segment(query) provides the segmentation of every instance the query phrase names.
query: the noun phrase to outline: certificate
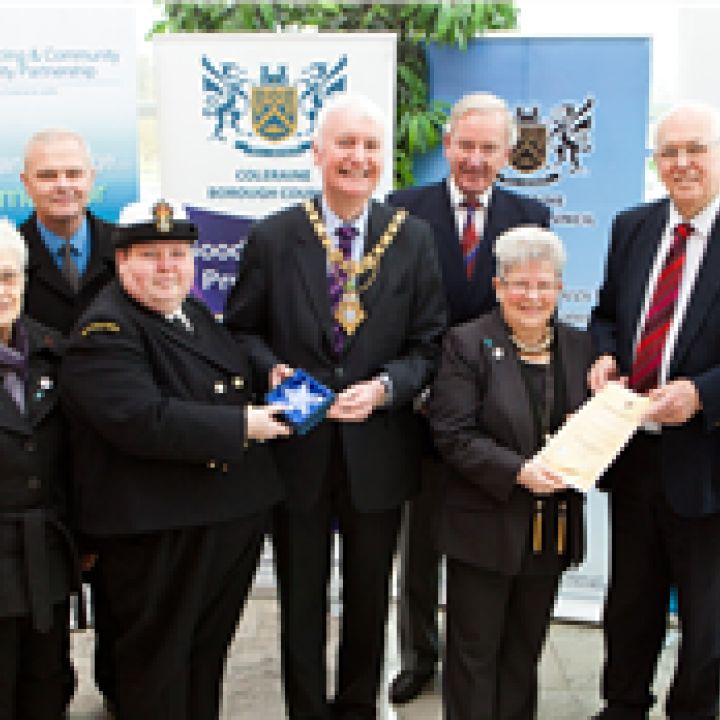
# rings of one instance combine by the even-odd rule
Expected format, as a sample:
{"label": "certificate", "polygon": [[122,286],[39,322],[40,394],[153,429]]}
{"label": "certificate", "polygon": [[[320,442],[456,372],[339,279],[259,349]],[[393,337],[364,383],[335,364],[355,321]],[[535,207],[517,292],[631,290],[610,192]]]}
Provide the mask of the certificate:
{"label": "certificate", "polygon": [[609,383],[569,418],[538,453],[536,459],[544,465],[560,474],[569,485],[584,492],[590,490],[628,442],[641,423],[643,415],[649,406],[650,400],[616,383]]}

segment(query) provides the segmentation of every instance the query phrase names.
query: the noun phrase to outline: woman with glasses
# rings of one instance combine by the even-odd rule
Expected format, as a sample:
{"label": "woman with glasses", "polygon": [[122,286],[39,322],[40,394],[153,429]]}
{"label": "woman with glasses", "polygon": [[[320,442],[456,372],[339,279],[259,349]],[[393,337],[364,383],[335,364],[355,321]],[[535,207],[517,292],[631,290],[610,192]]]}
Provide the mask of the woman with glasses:
{"label": "woman with glasses", "polygon": [[67,473],[66,443],[59,408],[57,385],[60,336],[21,314],[27,259],[26,243],[9,221],[0,217],[0,720],[61,720],[69,694],[64,671],[68,649],[68,597],[79,575],[72,541],[67,529]]}
{"label": "woman with glasses", "polygon": [[557,235],[536,226],[521,226],[499,236],[494,249],[497,271],[494,281],[498,307],[490,313],[452,329],[446,336],[441,364],[431,397],[430,418],[438,448],[451,467],[441,521],[441,548],[447,557],[447,642],[444,675],[444,708],[446,720],[529,720],[536,717],[538,663],[563,570],[583,557],[583,496],[567,487],[562,477],[533,459],[546,440],[586,398],[586,375],[591,359],[590,336],[556,321],[557,302],[561,293],[564,250]]}

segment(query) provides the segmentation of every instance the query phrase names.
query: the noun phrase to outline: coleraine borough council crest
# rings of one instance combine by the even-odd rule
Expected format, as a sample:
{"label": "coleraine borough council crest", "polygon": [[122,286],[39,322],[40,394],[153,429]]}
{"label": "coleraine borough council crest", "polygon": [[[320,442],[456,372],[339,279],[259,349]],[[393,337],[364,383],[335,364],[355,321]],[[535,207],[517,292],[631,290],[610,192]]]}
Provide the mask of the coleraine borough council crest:
{"label": "coleraine borough council crest", "polygon": [[202,115],[212,122],[211,140],[227,142],[247,155],[261,157],[284,157],[300,155],[310,149],[319,113],[328,98],[347,89],[347,56],[343,55],[332,62],[318,60],[300,68],[293,82],[290,64],[260,64],[256,81],[249,78],[249,70],[232,61],[214,61],[204,54],[201,60],[203,71],[202,83],[203,97]]}

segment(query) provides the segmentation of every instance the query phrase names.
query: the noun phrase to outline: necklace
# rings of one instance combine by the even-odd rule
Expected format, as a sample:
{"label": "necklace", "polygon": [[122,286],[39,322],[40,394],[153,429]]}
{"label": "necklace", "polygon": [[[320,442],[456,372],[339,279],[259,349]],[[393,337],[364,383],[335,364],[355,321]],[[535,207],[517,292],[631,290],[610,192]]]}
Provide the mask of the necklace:
{"label": "necklace", "polygon": [[546,352],[550,347],[552,343],[552,333],[550,327],[546,328],[544,337],[538,342],[534,344],[530,343],[525,343],[518,339],[514,332],[509,337],[519,353],[526,355],[538,355]]}
{"label": "necklace", "polygon": [[[398,210],[393,216],[376,245],[358,261],[344,257],[340,249],[334,246],[328,236],[327,231],[312,201],[308,201],[303,205],[311,224],[326,253],[329,264],[337,271],[341,270],[346,278],[342,296],[335,311],[335,319],[349,337],[353,334],[366,318],[366,313],[360,301],[359,293],[368,289],[375,279],[381,259],[394,240],[407,215],[407,210]],[[361,288],[357,286],[358,278],[367,273],[371,275]]]}

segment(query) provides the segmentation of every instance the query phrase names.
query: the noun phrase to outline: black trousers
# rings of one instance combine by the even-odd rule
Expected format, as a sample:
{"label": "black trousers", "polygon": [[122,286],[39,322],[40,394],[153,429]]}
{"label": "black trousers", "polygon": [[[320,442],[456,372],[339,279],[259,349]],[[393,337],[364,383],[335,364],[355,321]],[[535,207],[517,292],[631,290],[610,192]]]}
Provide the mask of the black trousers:
{"label": "black trousers", "polygon": [[99,566],[101,580],[107,592],[107,607],[114,631],[114,656],[117,720],[214,720],[219,717],[222,679],[227,651],[249,590],[260,553],[267,517],[264,513],[232,521],[194,528],[102,539],[97,541],[102,560]]}
{"label": "black trousers", "polygon": [[521,573],[510,577],[447,557],[447,630],[446,653],[443,677],[443,704],[445,720],[532,720],[536,717],[538,664],[549,624],[560,577],[559,572],[550,575]]}
{"label": "black trousers", "polygon": [[402,670],[425,672],[433,670],[440,656],[440,641],[438,623],[439,583],[441,554],[438,545],[441,503],[446,469],[445,465],[439,458],[427,456],[423,458],[421,466],[421,488],[419,494],[406,504],[400,537],[400,564],[398,618],[398,629],[401,665]]}
{"label": "black trousers", "polygon": [[615,482],[611,494],[611,577],[604,617],[606,656],[603,678],[603,695],[607,706],[601,717],[611,720],[645,720],[654,700],[650,690],[665,635],[670,588],[674,584],[678,589],[681,641],[676,672],[665,706],[670,720],[716,720],[720,682],[720,515],[692,518],[679,517],[666,503],[661,482],[659,438],[640,433],[624,452],[622,477]]}
{"label": "black trousers", "polygon": [[53,625],[47,633],[40,633],[34,630],[31,616],[0,618],[0,720],[61,720],[64,716],[67,697],[66,681],[69,608],[67,601],[56,604],[53,613]]}
{"label": "black trousers", "polygon": [[[389,582],[401,515],[400,507],[381,512],[361,513],[352,506],[340,443],[337,437],[329,471],[317,504],[308,511],[299,512],[282,505],[276,513],[274,539],[281,603],[281,638],[282,674],[289,720],[325,720],[332,718],[371,720],[375,718],[382,668],[389,595]],[[341,536],[342,617],[334,702],[328,703],[326,685],[327,592],[330,572],[330,555],[335,525]]]}

